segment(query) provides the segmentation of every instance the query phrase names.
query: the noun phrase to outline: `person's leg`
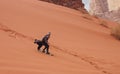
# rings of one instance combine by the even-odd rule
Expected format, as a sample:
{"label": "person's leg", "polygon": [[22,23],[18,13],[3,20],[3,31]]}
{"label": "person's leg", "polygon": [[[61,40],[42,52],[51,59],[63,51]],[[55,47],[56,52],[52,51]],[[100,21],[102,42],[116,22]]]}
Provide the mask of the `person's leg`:
{"label": "person's leg", "polygon": [[46,46],[44,45],[47,43],[43,42],[42,43],[44,47],[45,48],[41,51],[44,53],[45,53]]}
{"label": "person's leg", "polygon": [[40,50],[40,46],[38,46],[37,48],[38,52]]}
{"label": "person's leg", "polygon": [[44,47],[44,49],[42,51],[44,54],[45,52],[46,47]]}
{"label": "person's leg", "polygon": [[49,46],[46,42],[45,47],[46,45],[46,54],[49,54]]}
{"label": "person's leg", "polygon": [[46,52],[46,54],[50,54],[49,51],[49,45],[47,45]]}
{"label": "person's leg", "polygon": [[38,48],[37,46],[38,52],[42,46],[43,45],[38,45]]}
{"label": "person's leg", "polygon": [[44,54],[46,49],[46,54],[49,54],[49,45],[46,43],[44,43],[45,48],[44,48],[42,52],[44,52]]}

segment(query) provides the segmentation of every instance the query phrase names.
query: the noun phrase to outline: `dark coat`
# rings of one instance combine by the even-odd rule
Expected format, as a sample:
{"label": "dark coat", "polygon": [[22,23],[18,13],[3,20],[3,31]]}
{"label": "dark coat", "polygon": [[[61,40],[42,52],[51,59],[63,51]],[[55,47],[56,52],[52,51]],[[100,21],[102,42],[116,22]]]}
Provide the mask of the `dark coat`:
{"label": "dark coat", "polygon": [[48,34],[44,36],[42,40],[43,41],[41,42],[48,43],[48,39],[50,38],[50,34]]}

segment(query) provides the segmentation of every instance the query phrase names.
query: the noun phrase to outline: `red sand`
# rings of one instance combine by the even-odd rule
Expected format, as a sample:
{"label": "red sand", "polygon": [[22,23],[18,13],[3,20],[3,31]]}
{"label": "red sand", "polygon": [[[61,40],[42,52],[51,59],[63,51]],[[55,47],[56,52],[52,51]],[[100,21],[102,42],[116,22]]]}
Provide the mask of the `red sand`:
{"label": "red sand", "polygon": [[[0,54],[0,74],[54,74],[120,74],[120,53],[119,55],[120,49],[120,42],[112,37],[111,35],[110,37],[110,29],[104,27],[100,25],[101,21],[102,20],[100,20],[88,15],[89,14],[84,14],[78,11],[73,10],[68,8],[47,3],[36,0],[0,0]],[[49,41],[51,45],[50,46],[50,52],[54,54],[54,56],[50,56],[38,53],[37,50],[37,45],[33,44],[33,39],[36,38],[41,39],[48,31],[53,32]],[[109,24],[109,26],[115,25],[116,24],[109,21],[105,21]]]}

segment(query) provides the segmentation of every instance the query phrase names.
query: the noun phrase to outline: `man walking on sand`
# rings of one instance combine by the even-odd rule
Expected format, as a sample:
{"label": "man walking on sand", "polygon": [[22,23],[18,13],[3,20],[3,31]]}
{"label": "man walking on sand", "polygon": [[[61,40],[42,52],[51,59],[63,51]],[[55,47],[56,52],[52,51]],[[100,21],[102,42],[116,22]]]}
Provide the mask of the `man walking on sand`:
{"label": "man walking on sand", "polygon": [[35,39],[34,43],[38,45],[38,46],[37,50],[38,48],[38,52],[43,45],[46,47],[42,50],[42,51],[44,54],[46,50],[46,54],[51,54],[49,52],[49,48],[48,39],[50,38],[51,32],[47,32],[49,33],[45,35],[42,39],[43,40],[39,40]]}

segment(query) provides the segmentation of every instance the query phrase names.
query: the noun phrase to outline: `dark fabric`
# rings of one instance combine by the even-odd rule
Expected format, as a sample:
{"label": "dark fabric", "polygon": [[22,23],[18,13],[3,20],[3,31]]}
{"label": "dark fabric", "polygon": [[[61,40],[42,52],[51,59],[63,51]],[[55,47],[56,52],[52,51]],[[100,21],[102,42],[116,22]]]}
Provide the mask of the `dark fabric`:
{"label": "dark fabric", "polygon": [[46,48],[46,53],[49,53],[49,47],[48,43],[43,42],[43,44],[45,47],[43,50],[44,53],[45,51]]}
{"label": "dark fabric", "polygon": [[48,34],[44,36],[42,40],[42,42],[48,43],[48,39],[50,38],[50,34]]}
{"label": "dark fabric", "polygon": [[49,47],[48,40],[50,37],[51,32],[50,34],[50,32],[44,36],[41,41],[36,39],[35,40],[34,44],[35,43],[39,46],[37,47],[38,51],[39,51],[42,46],[46,46],[45,47],[43,50],[44,53],[46,49],[46,53],[49,54]]}
{"label": "dark fabric", "polygon": [[48,43],[44,42],[45,41],[35,40],[34,44],[35,43],[38,45],[37,50],[39,51],[42,46],[45,46],[45,49],[44,47],[43,51],[44,53],[46,49],[46,53],[49,53],[49,47]]}

